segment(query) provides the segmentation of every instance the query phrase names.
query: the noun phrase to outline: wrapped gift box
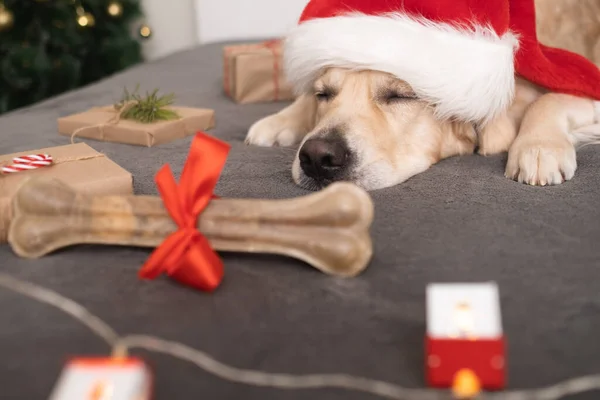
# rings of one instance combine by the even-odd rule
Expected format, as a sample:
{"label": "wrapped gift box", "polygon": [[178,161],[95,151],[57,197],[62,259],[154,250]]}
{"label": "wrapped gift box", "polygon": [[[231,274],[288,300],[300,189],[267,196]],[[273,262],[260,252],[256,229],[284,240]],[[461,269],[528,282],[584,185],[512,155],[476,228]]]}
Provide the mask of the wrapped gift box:
{"label": "wrapped gift box", "polygon": [[90,109],[84,112],[64,117],[58,119],[58,130],[61,135],[84,138],[150,147],[183,138],[194,134],[199,131],[204,131],[215,127],[215,110],[198,108],[180,107],[166,107],[178,114],[181,118],[174,120],[165,120],[149,123],[142,123],[125,119],[117,119],[118,111],[112,106],[107,106]]}
{"label": "wrapped gift box", "polygon": [[223,47],[223,85],[225,93],[236,102],[241,104],[282,101],[289,101],[295,98],[291,85],[285,80],[282,68],[282,48],[280,40],[273,40],[265,42],[250,44],[232,45]]}
{"label": "wrapped gift box", "polygon": [[47,148],[5,155],[0,155],[0,163],[2,167],[13,164],[13,158],[35,154],[49,154],[54,162],[49,166],[20,172],[0,174],[0,243],[6,242],[9,224],[11,219],[11,200],[22,182],[34,176],[41,176],[59,179],[76,189],[85,193],[96,195],[128,195],[133,194],[133,175],[105,156],[84,143]]}

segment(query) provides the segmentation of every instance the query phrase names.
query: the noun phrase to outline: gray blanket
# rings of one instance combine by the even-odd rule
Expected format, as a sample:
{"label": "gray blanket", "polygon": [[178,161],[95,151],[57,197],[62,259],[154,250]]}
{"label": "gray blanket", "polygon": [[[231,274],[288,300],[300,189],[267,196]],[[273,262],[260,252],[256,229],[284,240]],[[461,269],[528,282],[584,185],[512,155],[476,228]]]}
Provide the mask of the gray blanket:
{"label": "gray blanket", "polygon": [[[372,230],[375,251],[371,266],[358,278],[347,280],[329,277],[297,261],[275,256],[221,254],[227,272],[222,286],[212,295],[188,289],[167,278],[140,282],[135,274],[150,254],[150,249],[85,246],[69,248],[35,262],[17,258],[7,245],[0,245],[0,270],[59,292],[79,302],[122,333],[147,333],[195,347],[232,366],[284,373],[346,373],[418,388],[424,386],[425,287],[429,282],[496,281],[500,288],[503,323],[508,343],[508,382],[511,389],[543,386],[583,374],[600,373],[600,150],[590,145],[579,153],[579,168],[572,182],[549,188],[527,187],[503,177],[505,156],[486,158],[477,155],[448,159],[400,186],[371,192],[377,210]],[[69,138],[56,134],[56,118],[118,100],[124,85],[176,92],[179,105],[216,108],[217,127],[209,132],[231,143],[232,150],[216,191],[223,197],[283,198],[307,194],[291,182],[292,149],[247,147],[242,142],[251,123],[286,104],[237,105],[221,94],[221,43],[184,52],[128,70],[109,79],[0,118],[0,155],[69,143]],[[0,288],[0,399],[44,399],[49,393],[67,357],[74,355],[108,354],[109,348],[83,325],[58,310]],[[373,399],[378,397],[336,389],[293,391],[252,387],[224,381],[188,363],[165,355],[136,351],[149,359],[155,369],[157,399]],[[158,194],[153,179],[160,166],[169,162],[177,177],[189,150],[190,138],[151,148],[91,141],[87,143],[133,173],[136,194]],[[576,397],[597,400],[598,392]]]}

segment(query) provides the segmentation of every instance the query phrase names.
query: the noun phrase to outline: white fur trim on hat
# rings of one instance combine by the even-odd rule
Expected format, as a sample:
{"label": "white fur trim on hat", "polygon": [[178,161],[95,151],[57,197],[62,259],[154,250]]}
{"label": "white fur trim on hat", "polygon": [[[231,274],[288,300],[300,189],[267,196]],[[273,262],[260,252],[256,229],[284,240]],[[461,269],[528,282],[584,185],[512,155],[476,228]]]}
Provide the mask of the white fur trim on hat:
{"label": "white fur trim on hat", "polygon": [[285,68],[287,80],[294,85],[298,93],[306,92],[324,68],[335,67],[376,70],[389,73],[409,83],[418,96],[434,105],[436,113],[440,118],[452,117],[470,121],[485,122],[508,107],[514,95],[514,54],[518,47],[517,35],[509,32],[500,37],[490,27],[458,27],[395,13],[381,16],[373,16],[355,13],[341,16],[308,20],[295,27],[285,39]]}

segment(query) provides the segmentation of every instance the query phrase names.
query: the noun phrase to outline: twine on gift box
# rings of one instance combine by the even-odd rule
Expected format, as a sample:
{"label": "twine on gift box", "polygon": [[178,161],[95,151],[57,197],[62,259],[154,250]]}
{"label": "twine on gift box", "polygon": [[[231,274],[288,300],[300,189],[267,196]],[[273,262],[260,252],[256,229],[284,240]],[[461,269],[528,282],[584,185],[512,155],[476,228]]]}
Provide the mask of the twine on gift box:
{"label": "twine on gift box", "polygon": [[[273,78],[274,90],[273,101],[279,101],[280,97],[280,64],[279,57],[276,52],[277,49],[281,42],[281,39],[271,39],[257,44],[253,44],[242,47],[245,49],[250,49],[265,48],[270,49],[273,56]],[[224,91],[228,96],[232,96],[231,90],[230,73],[231,73],[228,59],[231,58],[233,49],[230,46],[224,49],[223,72],[223,79]]]}
{"label": "twine on gift box", "polygon": [[275,51],[280,42],[279,38],[278,39],[270,40],[263,43],[265,47],[269,48],[273,55],[273,72],[274,94],[274,101],[279,101],[280,93],[279,76],[280,70],[279,61],[279,57],[277,56]]}
{"label": "twine on gift box", "polygon": [[[123,118],[123,115],[139,103],[139,100],[127,100],[117,113],[107,121],[99,124],[81,127],[72,132],[71,137],[71,144],[75,143],[74,138],[84,132],[90,130],[100,130],[100,140],[105,142],[105,134],[104,127],[117,125]],[[145,130],[144,132],[149,140],[147,144],[149,148],[155,144],[155,137],[152,132]],[[180,124],[184,124],[183,120],[180,116],[175,122],[179,122]],[[185,125],[183,125],[182,129],[185,133]]]}
{"label": "twine on gift box", "polygon": [[[117,113],[107,121],[99,124],[87,126],[82,127],[75,130],[71,135],[71,143],[74,144],[75,137],[83,132],[90,130],[99,130],[101,135],[100,140],[104,141],[105,137],[104,127],[118,124],[121,120],[122,116],[128,111],[135,106],[139,102],[136,100],[130,100],[125,103]],[[145,131],[146,135],[150,138],[150,145],[154,144],[154,137],[152,133],[148,131]]]}

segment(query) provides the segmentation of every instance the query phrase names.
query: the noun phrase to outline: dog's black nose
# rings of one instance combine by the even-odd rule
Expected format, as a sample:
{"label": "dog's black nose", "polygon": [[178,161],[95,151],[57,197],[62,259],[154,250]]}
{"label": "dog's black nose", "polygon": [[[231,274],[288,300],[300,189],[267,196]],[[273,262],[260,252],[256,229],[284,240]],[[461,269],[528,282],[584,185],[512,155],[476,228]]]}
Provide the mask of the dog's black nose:
{"label": "dog's black nose", "polygon": [[316,138],[307,140],[301,148],[299,152],[299,159],[301,167],[305,174],[310,177],[319,180],[331,180],[344,169],[348,160],[349,151],[344,141],[340,139],[322,139]]}

